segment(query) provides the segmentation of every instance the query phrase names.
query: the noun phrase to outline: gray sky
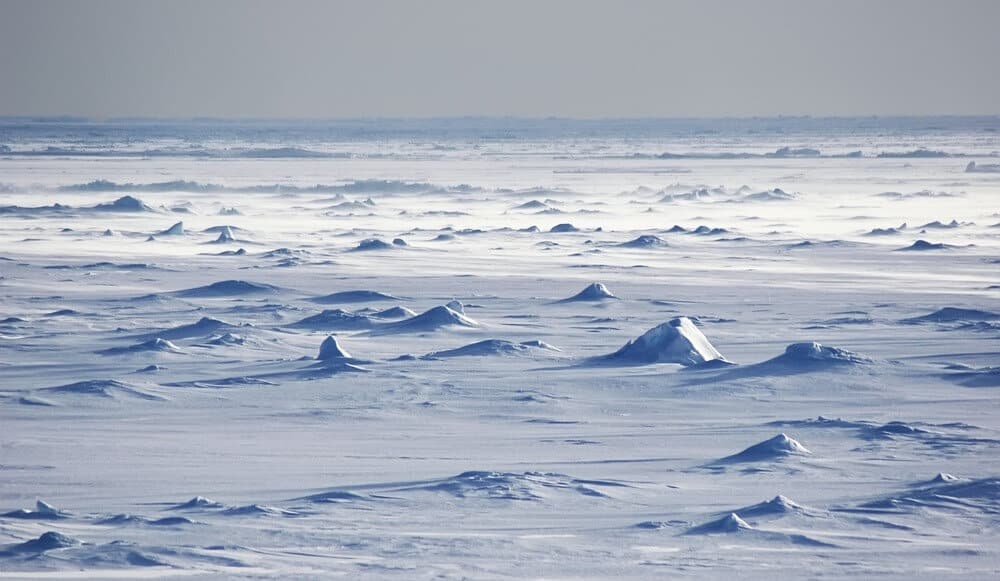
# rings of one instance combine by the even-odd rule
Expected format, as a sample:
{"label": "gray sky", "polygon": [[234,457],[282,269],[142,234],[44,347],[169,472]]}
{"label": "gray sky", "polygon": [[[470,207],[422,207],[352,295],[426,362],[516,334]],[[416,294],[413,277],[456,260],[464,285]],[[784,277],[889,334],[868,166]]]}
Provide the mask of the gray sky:
{"label": "gray sky", "polygon": [[284,117],[435,116],[492,115],[585,117],[811,115],[1000,114],[1000,1],[851,0],[679,1],[409,1],[104,1],[0,0],[0,115]]}

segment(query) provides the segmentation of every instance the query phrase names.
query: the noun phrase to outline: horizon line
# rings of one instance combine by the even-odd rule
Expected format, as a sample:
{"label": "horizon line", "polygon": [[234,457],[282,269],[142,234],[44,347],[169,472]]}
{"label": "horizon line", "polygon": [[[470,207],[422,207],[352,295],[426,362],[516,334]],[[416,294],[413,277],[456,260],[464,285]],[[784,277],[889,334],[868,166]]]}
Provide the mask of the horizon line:
{"label": "horizon line", "polygon": [[612,122],[654,122],[741,121],[821,120],[840,120],[885,119],[889,120],[922,119],[993,119],[1000,120],[1000,113],[960,114],[942,113],[938,114],[867,114],[851,115],[833,114],[829,115],[799,114],[708,116],[618,116],[580,117],[549,115],[434,115],[388,116],[299,117],[240,116],[234,117],[208,116],[157,116],[153,115],[97,116],[62,114],[30,115],[0,115],[0,122],[12,121],[46,123],[169,122],[173,121],[238,123],[245,122],[341,123],[346,122],[438,121],[499,121],[570,122],[589,123]]}

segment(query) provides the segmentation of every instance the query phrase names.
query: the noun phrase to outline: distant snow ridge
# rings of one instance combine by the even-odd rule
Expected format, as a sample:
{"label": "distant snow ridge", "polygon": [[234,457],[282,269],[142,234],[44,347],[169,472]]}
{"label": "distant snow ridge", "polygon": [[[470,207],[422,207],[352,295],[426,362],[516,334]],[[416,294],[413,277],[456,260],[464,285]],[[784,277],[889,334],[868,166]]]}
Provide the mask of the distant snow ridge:
{"label": "distant snow ridge", "polygon": [[202,298],[264,294],[269,294],[278,290],[277,287],[271,285],[240,280],[224,280],[200,287],[196,287],[175,292],[178,296],[190,298]]}
{"label": "distant snow ridge", "polygon": [[560,302],[600,301],[618,298],[602,283],[594,282],[589,285],[575,295],[559,301]]}
{"label": "distant snow ridge", "polygon": [[383,325],[372,331],[376,333],[411,333],[428,332],[446,328],[475,328],[481,326],[478,322],[455,310],[448,306],[442,305],[430,309],[414,317],[400,321]]}
{"label": "distant snow ridge", "polygon": [[810,451],[799,442],[783,433],[774,437],[749,447],[738,453],[721,459],[718,463],[737,463],[779,460],[789,456],[811,455]]}
{"label": "distant snow ridge", "polygon": [[688,317],[678,317],[649,330],[635,340],[630,341],[617,351],[601,359],[636,364],[673,363],[689,366],[698,365],[717,360],[725,360],[722,356]]}

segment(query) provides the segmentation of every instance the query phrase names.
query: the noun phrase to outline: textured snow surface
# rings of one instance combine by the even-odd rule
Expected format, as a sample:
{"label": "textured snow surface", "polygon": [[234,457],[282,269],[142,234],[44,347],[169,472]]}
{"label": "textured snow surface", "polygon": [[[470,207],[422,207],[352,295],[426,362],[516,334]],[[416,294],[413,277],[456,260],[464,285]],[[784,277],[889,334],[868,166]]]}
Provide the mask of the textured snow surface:
{"label": "textured snow surface", "polygon": [[91,123],[0,120],[0,409],[0,578],[202,578],[579,579],[726,578],[991,579],[1000,575],[1000,187],[996,172],[1000,119],[794,119],[685,122],[411,121],[401,125],[182,122]]}

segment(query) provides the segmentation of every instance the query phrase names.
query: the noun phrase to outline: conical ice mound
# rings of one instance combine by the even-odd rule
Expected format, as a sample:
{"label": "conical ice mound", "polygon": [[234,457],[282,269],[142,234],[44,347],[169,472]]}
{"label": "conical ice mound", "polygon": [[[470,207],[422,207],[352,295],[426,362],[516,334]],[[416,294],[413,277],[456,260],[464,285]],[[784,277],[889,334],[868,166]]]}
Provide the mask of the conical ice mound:
{"label": "conical ice mound", "polygon": [[606,359],[635,364],[674,363],[688,366],[702,364],[711,361],[724,359],[691,320],[685,317],[678,317],[649,330],[635,340],[630,341],[616,352],[606,357]]}
{"label": "conical ice mound", "polygon": [[322,342],[317,359],[323,361],[350,359],[352,356],[341,347],[336,337],[332,335],[330,335]]}

